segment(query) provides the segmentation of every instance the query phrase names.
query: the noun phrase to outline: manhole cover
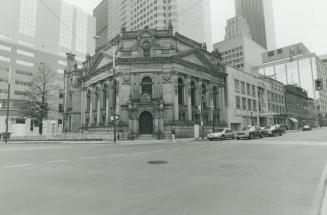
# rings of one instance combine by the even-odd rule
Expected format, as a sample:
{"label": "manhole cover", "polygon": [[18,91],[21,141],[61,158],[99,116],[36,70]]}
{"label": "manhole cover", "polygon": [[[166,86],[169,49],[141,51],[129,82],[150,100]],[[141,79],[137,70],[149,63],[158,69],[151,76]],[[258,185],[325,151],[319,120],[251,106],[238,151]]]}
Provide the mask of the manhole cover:
{"label": "manhole cover", "polygon": [[148,164],[165,164],[169,162],[166,161],[148,161]]}

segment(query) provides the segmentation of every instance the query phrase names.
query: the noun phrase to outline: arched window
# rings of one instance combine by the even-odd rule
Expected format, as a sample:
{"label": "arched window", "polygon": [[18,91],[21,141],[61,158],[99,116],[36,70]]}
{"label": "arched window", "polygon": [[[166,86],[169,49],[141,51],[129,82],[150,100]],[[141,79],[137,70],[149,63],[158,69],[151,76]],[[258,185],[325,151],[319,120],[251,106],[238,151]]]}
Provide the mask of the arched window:
{"label": "arched window", "polygon": [[192,81],[191,84],[191,103],[192,107],[195,107],[196,105],[196,87],[194,81]]}
{"label": "arched window", "polygon": [[142,85],[142,95],[148,94],[146,95],[152,96],[152,79],[149,77],[144,77],[142,80],[141,87]]}
{"label": "arched window", "polygon": [[207,89],[205,84],[203,82],[202,85],[202,100],[203,108],[206,108],[207,107],[206,98]]}
{"label": "arched window", "polygon": [[182,78],[178,78],[178,101],[179,105],[183,105],[184,103],[184,84]]}
{"label": "arched window", "polygon": [[142,46],[143,50],[144,57],[150,57],[150,54],[151,46],[150,42],[146,41],[145,41]]}
{"label": "arched window", "polygon": [[216,109],[218,106],[218,91],[217,87],[214,87],[213,90],[213,105]]}

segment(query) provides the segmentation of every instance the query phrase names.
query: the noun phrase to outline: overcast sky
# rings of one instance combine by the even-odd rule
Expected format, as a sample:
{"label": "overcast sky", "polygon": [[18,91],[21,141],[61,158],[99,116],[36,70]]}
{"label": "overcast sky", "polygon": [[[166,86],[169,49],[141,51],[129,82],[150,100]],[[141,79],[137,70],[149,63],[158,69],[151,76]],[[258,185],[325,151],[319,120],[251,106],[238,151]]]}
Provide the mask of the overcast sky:
{"label": "overcast sky", "polygon": [[[311,51],[317,53],[318,55],[327,54],[327,0],[273,0],[274,6],[275,23],[277,43],[278,47],[281,47],[299,42],[303,42]],[[213,43],[224,39],[226,20],[234,16],[234,0],[211,0],[211,7]],[[85,11],[91,14],[93,9],[101,0],[63,0],[79,7]]]}

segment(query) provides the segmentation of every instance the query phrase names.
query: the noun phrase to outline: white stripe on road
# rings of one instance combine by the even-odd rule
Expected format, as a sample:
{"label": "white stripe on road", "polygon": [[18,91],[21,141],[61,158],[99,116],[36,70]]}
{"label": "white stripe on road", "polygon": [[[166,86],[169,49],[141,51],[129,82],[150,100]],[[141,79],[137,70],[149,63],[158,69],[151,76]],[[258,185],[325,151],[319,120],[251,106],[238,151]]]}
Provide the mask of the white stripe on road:
{"label": "white stripe on road", "polygon": [[167,150],[156,150],[152,152],[158,153],[156,152],[163,152]]}
{"label": "white stripe on road", "polygon": [[120,154],[110,154],[106,156],[108,157],[115,157],[124,156],[127,154],[122,153]]}
{"label": "white stripe on road", "polygon": [[19,167],[32,166],[32,164],[16,164],[18,165],[13,165],[1,167],[4,169],[13,168]]}
{"label": "white stripe on road", "polygon": [[140,155],[149,153],[151,152],[135,152],[137,153],[133,153],[133,155]]}
{"label": "white stripe on road", "polygon": [[97,159],[101,157],[99,156],[92,156],[88,157],[82,157],[80,158],[84,160],[91,159]]}
{"label": "white stripe on road", "polygon": [[50,161],[46,161],[49,163],[56,163],[67,162],[70,160],[54,160]]}

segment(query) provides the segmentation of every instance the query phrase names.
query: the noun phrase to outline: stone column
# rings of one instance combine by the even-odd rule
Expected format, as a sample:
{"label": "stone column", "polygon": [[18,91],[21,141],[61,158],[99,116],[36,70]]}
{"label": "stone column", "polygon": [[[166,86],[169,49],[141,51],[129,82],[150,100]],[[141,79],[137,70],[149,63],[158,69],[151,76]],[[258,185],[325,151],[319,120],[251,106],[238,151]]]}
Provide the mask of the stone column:
{"label": "stone column", "polygon": [[220,113],[220,117],[221,121],[226,121],[225,101],[225,89],[224,87],[220,87],[219,90],[219,106],[221,110]]}
{"label": "stone column", "polygon": [[97,85],[98,93],[97,91],[98,95],[97,108],[97,126],[99,126],[100,125],[102,120],[101,113],[101,107],[102,101],[101,103],[102,97],[102,87],[100,83]]}
{"label": "stone column", "polygon": [[191,94],[191,78],[189,77],[187,77],[186,82],[186,93],[185,93],[187,108],[187,117],[188,121],[191,121],[192,119],[192,111]]}
{"label": "stone column", "polygon": [[171,80],[173,80],[172,82],[173,86],[172,86],[174,90],[174,120],[179,120],[179,110],[178,95],[178,76],[176,76]]}
{"label": "stone column", "polygon": [[81,100],[81,119],[80,123],[82,127],[83,126],[85,125],[85,104],[86,96],[85,98],[86,94],[86,90],[84,86],[84,82],[82,85]]}
{"label": "stone column", "polygon": [[93,102],[94,91],[93,87],[90,87],[90,108],[89,112],[90,110],[89,117],[89,126],[92,126],[94,120],[93,115],[93,108],[94,100]]}
{"label": "stone column", "polygon": [[110,82],[108,81],[106,81],[106,86],[107,86],[106,90],[107,94],[106,92],[107,95],[106,100],[106,114],[105,125],[107,126],[109,123],[111,115],[110,112],[110,102],[109,100],[111,91],[110,88]]}

